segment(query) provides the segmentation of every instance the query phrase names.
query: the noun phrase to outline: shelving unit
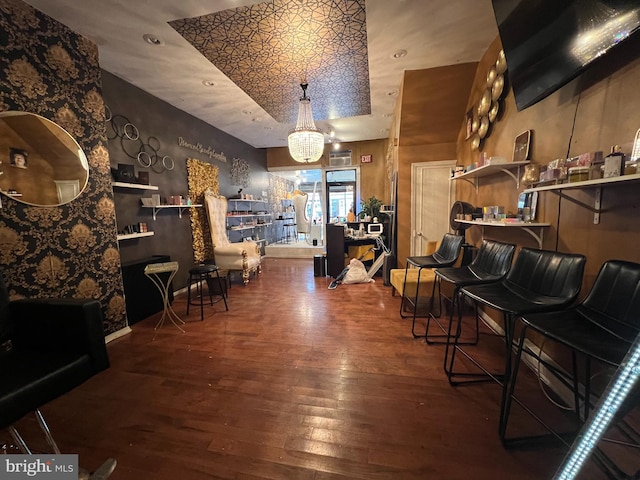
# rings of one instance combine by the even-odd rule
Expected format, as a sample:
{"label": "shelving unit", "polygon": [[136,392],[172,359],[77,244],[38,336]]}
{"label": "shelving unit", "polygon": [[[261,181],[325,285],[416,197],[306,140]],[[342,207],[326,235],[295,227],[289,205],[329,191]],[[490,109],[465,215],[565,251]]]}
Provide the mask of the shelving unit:
{"label": "shelving unit", "polygon": [[[482,235],[484,238],[484,228],[487,227],[510,228],[519,228],[526,232],[535,239],[540,249],[542,249],[544,229],[550,226],[550,223],[536,222],[488,222],[476,220],[455,220],[460,223],[475,225],[482,227]],[[534,232],[534,228],[539,229],[539,233]]]}
{"label": "shelving unit", "polygon": [[117,240],[119,241],[132,239],[146,237],[153,236],[155,232],[145,232],[143,233],[123,234],[117,235]]}
{"label": "shelving unit", "polygon": [[[467,182],[474,186],[476,194],[478,193],[479,182],[479,178],[500,173],[505,173],[516,182],[516,188],[519,188],[520,178],[520,167],[529,164],[529,161],[522,161],[518,162],[513,162],[482,166],[457,176],[451,177],[450,180],[462,180]],[[513,169],[517,169],[517,173],[515,175],[512,171]]]}
{"label": "shelving unit", "polygon": [[[634,174],[615,177],[560,184],[549,185],[531,188],[524,190],[524,193],[534,192],[549,191],[561,197],[593,212],[594,214],[593,223],[598,224],[600,220],[602,197],[602,189],[606,186],[615,186],[640,181],[640,174]],[[595,188],[595,195],[593,207],[563,192],[566,190],[571,190],[586,189],[589,188]]]}
{"label": "shelving unit", "polygon": [[[253,232],[257,229],[262,229],[270,226],[274,223],[271,221],[272,215],[266,210],[267,200],[259,199],[250,200],[248,199],[228,199],[228,206],[229,210],[227,214],[226,226],[230,236],[229,240],[232,242],[240,242],[244,239],[232,235],[232,232],[242,232],[249,231]],[[254,212],[254,206],[258,204],[262,204],[266,207],[257,211],[265,213],[258,213]],[[268,241],[264,238],[255,241],[261,245],[261,251]]]}
{"label": "shelving unit", "polygon": [[153,220],[155,221],[157,217],[157,213],[161,210],[168,209],[178,209],[179,218],[183,218],[182,217],[183,212],[189,209],[194,208],[199,208],[203,206],[202,204],[195,204],[191,205],[161,205],[149,206],[143,205],[142,208],[149,208],[153,209],[152,214]]}

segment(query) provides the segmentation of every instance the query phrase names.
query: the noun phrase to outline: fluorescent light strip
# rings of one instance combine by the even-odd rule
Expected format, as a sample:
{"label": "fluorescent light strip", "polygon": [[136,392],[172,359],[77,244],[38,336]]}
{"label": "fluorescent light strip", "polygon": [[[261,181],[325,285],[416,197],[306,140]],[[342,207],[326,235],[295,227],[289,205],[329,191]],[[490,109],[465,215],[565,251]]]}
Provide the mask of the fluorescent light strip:
{"label": "fluorescent light strip", "polygon": [[570,480],[575,478],[606,430],[608,429],[613,418],[640,376],[640,336],[638,336],[615,376],[609,384],[608,392],[600,404],[595,415],[589,425],[584,426],[574,443],[571,451],[554,477],[554,480]]}

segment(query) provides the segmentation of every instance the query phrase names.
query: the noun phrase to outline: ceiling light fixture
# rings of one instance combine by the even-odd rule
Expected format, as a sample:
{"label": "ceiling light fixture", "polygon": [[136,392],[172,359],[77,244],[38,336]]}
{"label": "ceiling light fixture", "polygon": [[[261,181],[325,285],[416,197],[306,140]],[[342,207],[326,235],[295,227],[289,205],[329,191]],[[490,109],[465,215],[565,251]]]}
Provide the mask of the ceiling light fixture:
{"label": "ceiling light fixture", "polygon": [[298,116],[296,126],[290,133],[288,137],[288,146],[290,155],[296,162],[303,163],[310,163],[319,160],[323,153],[324,147],[324,134],[316,127],[313,119],[310,98],[305,94],[308,86],[306,79],[302,78],[300,86],[303,91],[303,95],[300,99]]}
{"label": "ceiling light fixture", "polygon": [[392,58],[397,59],[398,59],[402,58],[406,56],[408,52],[406,50],[402,49],[397,51],[392,54]]}
{"label": "ceiling light fixture", "polygon": [[202,84],[207,87],[212,87],[216,85],[214,81],[210,80],[204,80],[203,79]]}
{"label": "ceiling light fixture", "polygon": [[144,41],[150,44],[155,46],[159,46],[164,45],[164,43],[161,39],[156,36],[152,34],[144,34],[143,37]]}

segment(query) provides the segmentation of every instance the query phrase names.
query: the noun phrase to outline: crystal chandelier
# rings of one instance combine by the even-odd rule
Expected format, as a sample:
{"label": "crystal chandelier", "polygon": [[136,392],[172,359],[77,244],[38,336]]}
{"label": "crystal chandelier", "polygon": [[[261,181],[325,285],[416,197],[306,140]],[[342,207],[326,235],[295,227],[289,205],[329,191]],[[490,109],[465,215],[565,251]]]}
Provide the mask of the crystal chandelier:
{"label": "crystal chandelier", "polygon": [[303,95],[300,99],[298,116],[296,126],[290,133],[288,137],[288,146],[290,155],[296,162],[305,163],[316,162],[322,156],[324,147],[324,134],[316,128],[312,114],[310,99],[306,94],[306,90],[308,86],[304,78],[300,85],[303,91]]}

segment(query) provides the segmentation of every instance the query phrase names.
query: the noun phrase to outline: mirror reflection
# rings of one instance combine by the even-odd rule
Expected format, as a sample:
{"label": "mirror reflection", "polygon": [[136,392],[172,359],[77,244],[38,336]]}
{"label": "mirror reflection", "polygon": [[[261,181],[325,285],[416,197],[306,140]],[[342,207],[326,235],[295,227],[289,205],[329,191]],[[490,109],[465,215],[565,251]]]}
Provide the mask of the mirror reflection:
{"label": "mirror reflection", "polygon": [[0,113],[0,193],[27,204],[41,206],[52,206],[64,204],[76,198],[85,188],[88,178],[88,163],[84,153],[76,141],[62,128],[50,120],[35,114],[24,112],[9,111]]}

